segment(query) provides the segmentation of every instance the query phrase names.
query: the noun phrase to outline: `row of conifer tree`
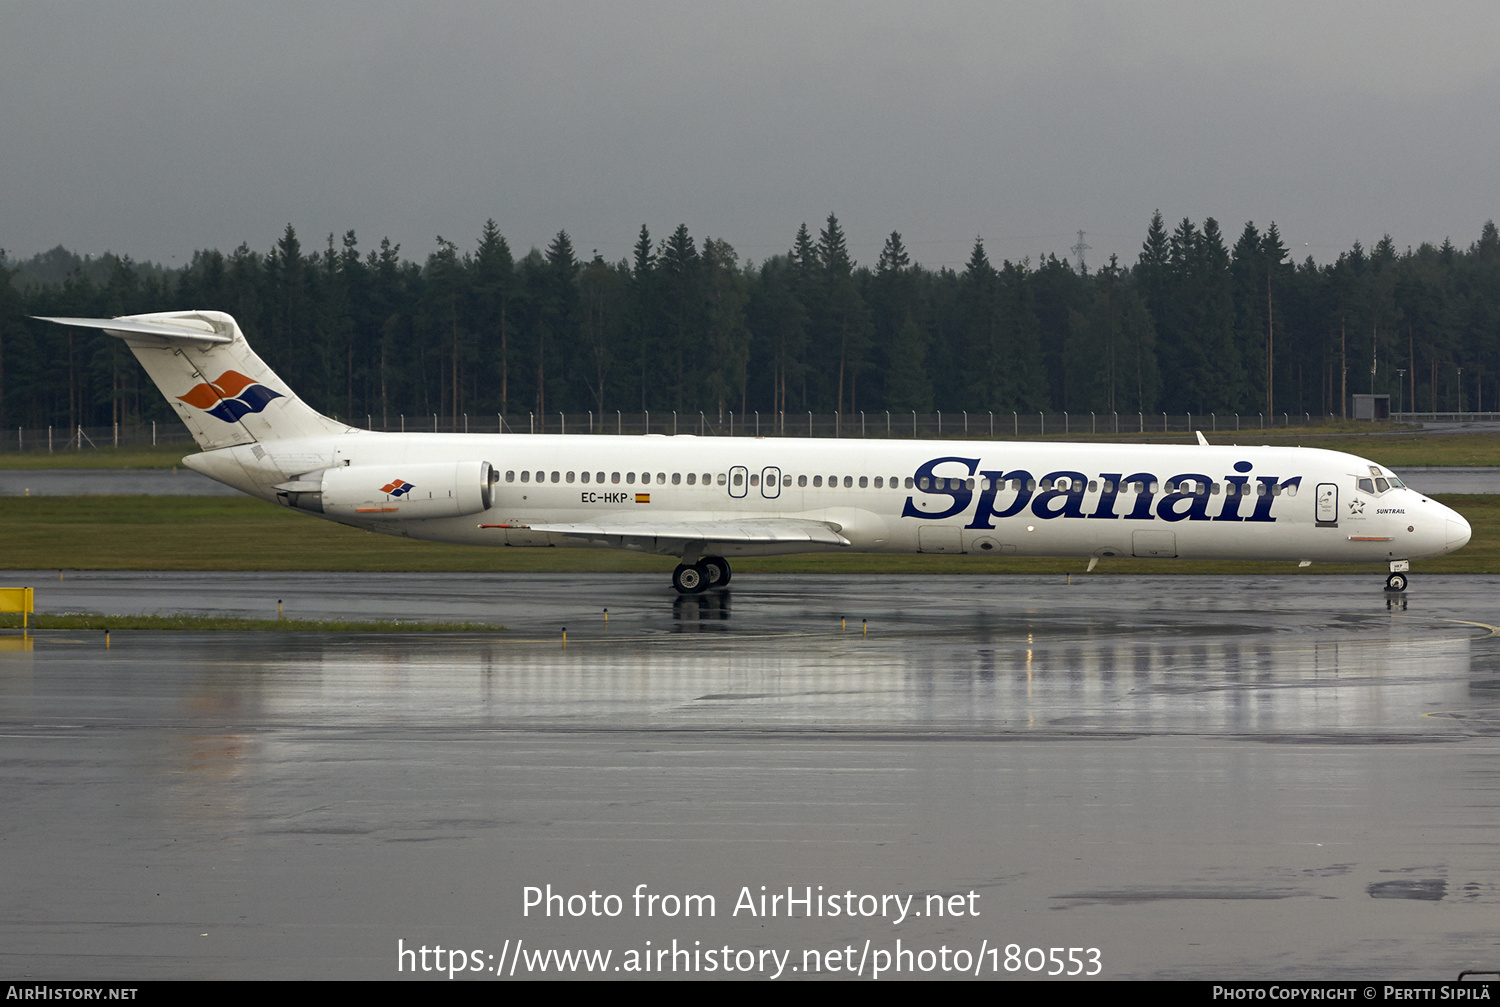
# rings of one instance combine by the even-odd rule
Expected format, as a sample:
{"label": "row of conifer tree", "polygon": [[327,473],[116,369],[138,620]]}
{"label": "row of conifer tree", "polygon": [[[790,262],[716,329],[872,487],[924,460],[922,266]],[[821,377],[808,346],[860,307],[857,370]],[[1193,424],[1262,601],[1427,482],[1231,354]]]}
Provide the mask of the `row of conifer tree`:
{"label": "row of conifer tree", "polygon": [[1466,249],[1445,241],[1399,252],[1388,236],[1367,249],[1358,242],[1330,263],[1293,262],[1275,226],[1246,225],[1231,245],[1214,218],[1168,227],[1158,212],[1149,223],[1137,261],[1087,270],[1054,255],[993,264],[979,238],[963,270],[924,268],[893,231],[873,265],[852,261],[840,222],[831,214],[816,233],[803,224],[786,254],[748,263],[722,238],[695,239],[684,225],[658,241],[643,225],[628,261],[580,258],[566,232],[517,258],[492,220],[468,248],[439,236],[424,262],[413,262],[388,240],[363,253],[353,231],[307,252],[290,225],[269,252],[202,250],[177,271],[111,254],[85,260],[60,248],[25,262],[0,258],[0,426],[132,424],[171,415],[123,346],[106,335],[34,323],[32,315],[100,316],[211,307],[234,314],[257,351],[315,408],[357,422],[394,423],[397,414],[441,416],[633,412],[980,412],[1342,414],[1354,392],[1387,393],[1394,409],[1476,410],[1500,405],[1500,235],[1491,221]]}

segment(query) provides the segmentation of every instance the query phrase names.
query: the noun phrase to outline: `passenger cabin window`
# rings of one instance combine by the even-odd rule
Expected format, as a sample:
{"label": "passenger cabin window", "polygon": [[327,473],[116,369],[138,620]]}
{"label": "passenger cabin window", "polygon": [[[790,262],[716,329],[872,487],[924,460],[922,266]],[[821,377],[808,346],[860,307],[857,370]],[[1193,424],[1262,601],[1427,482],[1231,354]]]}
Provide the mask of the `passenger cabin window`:
{"label": "passenger cabin window", "polygon": [[874,479],[874,488],[882,488],[883,484],[883,478],[877,475]]}
{"label": "passenger cabin window", "polygon": [[805,475],[801,475],[797,477],[799,487],[806,487],[808,483],[807,477]]}
{"label": "passenger cabin window", "polygon": [[635,472],[627,472],[626,475],[626,484],[634,484],[635,480]]}
{"label": "passenger cabin window", "polygon": [[744,476],[743,473],[735,472],[733,478],[733,485],[737,487],[743,485]]}
{"label": "passenger cabin window", "polygon": [[681,482],[681,473],[673,473],[671,481],[673,485],[679,485]]}
{"label": "passenger cabin window", "polygon": [[591,474],[587,471],[580,472],[581,483],[588,484],[590,481]]}
{"label": "passenger cabin window", "polygon": [[506,473],[506,482],[515,482],[515,470],[508,470]]}
{"label": "passenger cabin window", "polygon": [[528,471],[521,471],[521,483],[529,483],[531,473]]}
{"label": "passenger cabin window", "polygon": [[929,480],[925,477],[921,477],[918,481],[918,487],[924,491],[929,489]]}
{"label": "passenger cabin window", "polygon": [[695,485],[697,476],[696,473],[687,473],[687,485]]}
{"label": "passenger cabin window", "polygon": [[661,485],[666,483],[666,473],[657,473],[657,483]]}
{"label": "passenger cabin window", "polygon": [[622,475],[618,472],[611,473],[611,482],[615,484],[619,483]]}
{"label": "passenger cabin window", "polygon": [[575,474],[572,470],[566,473],[565,479],[567,483],[573,483],[575,480]]}
{"label": "passenger cabin window", "polygon": [[823,483],[823,478],[820,474],[813,477],[812,483],[814,487],[822,487]]}
{"label": "passenger cabin window", "polygon": [[726,485],[726,475],[723,473],[719,473],[717,476],[717,484],[721,486]]}

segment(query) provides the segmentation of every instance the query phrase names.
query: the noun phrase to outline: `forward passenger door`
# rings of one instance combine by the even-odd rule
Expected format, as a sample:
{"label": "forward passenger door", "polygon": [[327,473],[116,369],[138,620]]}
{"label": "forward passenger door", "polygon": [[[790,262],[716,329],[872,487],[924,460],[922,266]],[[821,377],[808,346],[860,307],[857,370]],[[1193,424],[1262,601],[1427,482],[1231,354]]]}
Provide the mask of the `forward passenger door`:
{"label": "forward passenger door", "polygon": [[1338,521],[1338,484],[1325,482],[1317,484],[1315,517],[1317,527],[1337,527]]}

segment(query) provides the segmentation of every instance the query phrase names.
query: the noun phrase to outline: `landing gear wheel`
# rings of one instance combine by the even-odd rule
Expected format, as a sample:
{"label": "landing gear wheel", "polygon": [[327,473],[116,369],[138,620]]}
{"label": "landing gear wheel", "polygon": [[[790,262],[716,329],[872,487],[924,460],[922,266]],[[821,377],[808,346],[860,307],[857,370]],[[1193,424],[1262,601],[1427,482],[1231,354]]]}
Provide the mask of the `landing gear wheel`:
{"label": "landing gear wheel", "polygon": [[726,586],[731,580],[732,572],[729,563],[722,557],[705,557],[699,562],[707,572],[708,587],[719,588]]}
{"label": "landing gear wheel", "polygon": [[704,591],[709,585],[709,579],[706,568],[701,563],[693,565],[680,564],[673,571],[672,580],[673,586],[680,594],[695,594]]}
{"label": "landing gear wheel", "polygon": [[1396,592],[1401,592],[1405,591],[1408,585],[1408,579],[1406,574],[1402,573],[1390,573],[1386,582],[1386,590]]}

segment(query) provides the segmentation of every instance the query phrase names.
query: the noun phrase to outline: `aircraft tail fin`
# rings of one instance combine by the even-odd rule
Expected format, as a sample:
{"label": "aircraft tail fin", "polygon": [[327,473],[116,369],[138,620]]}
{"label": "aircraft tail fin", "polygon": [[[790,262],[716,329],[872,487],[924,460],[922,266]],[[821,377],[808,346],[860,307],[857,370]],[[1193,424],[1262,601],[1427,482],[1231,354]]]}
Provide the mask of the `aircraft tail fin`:
{"label": "aircraft tail fin", "polygon": [[40,319],[58,324],[99,329],[125,342],[194,437],[204,451],[248,443],[342,433],[351,428],[318,413],[300,399],[250,347],[233,316],[217,311],[182,311],[125,316],[109,319],[52,317]]}

